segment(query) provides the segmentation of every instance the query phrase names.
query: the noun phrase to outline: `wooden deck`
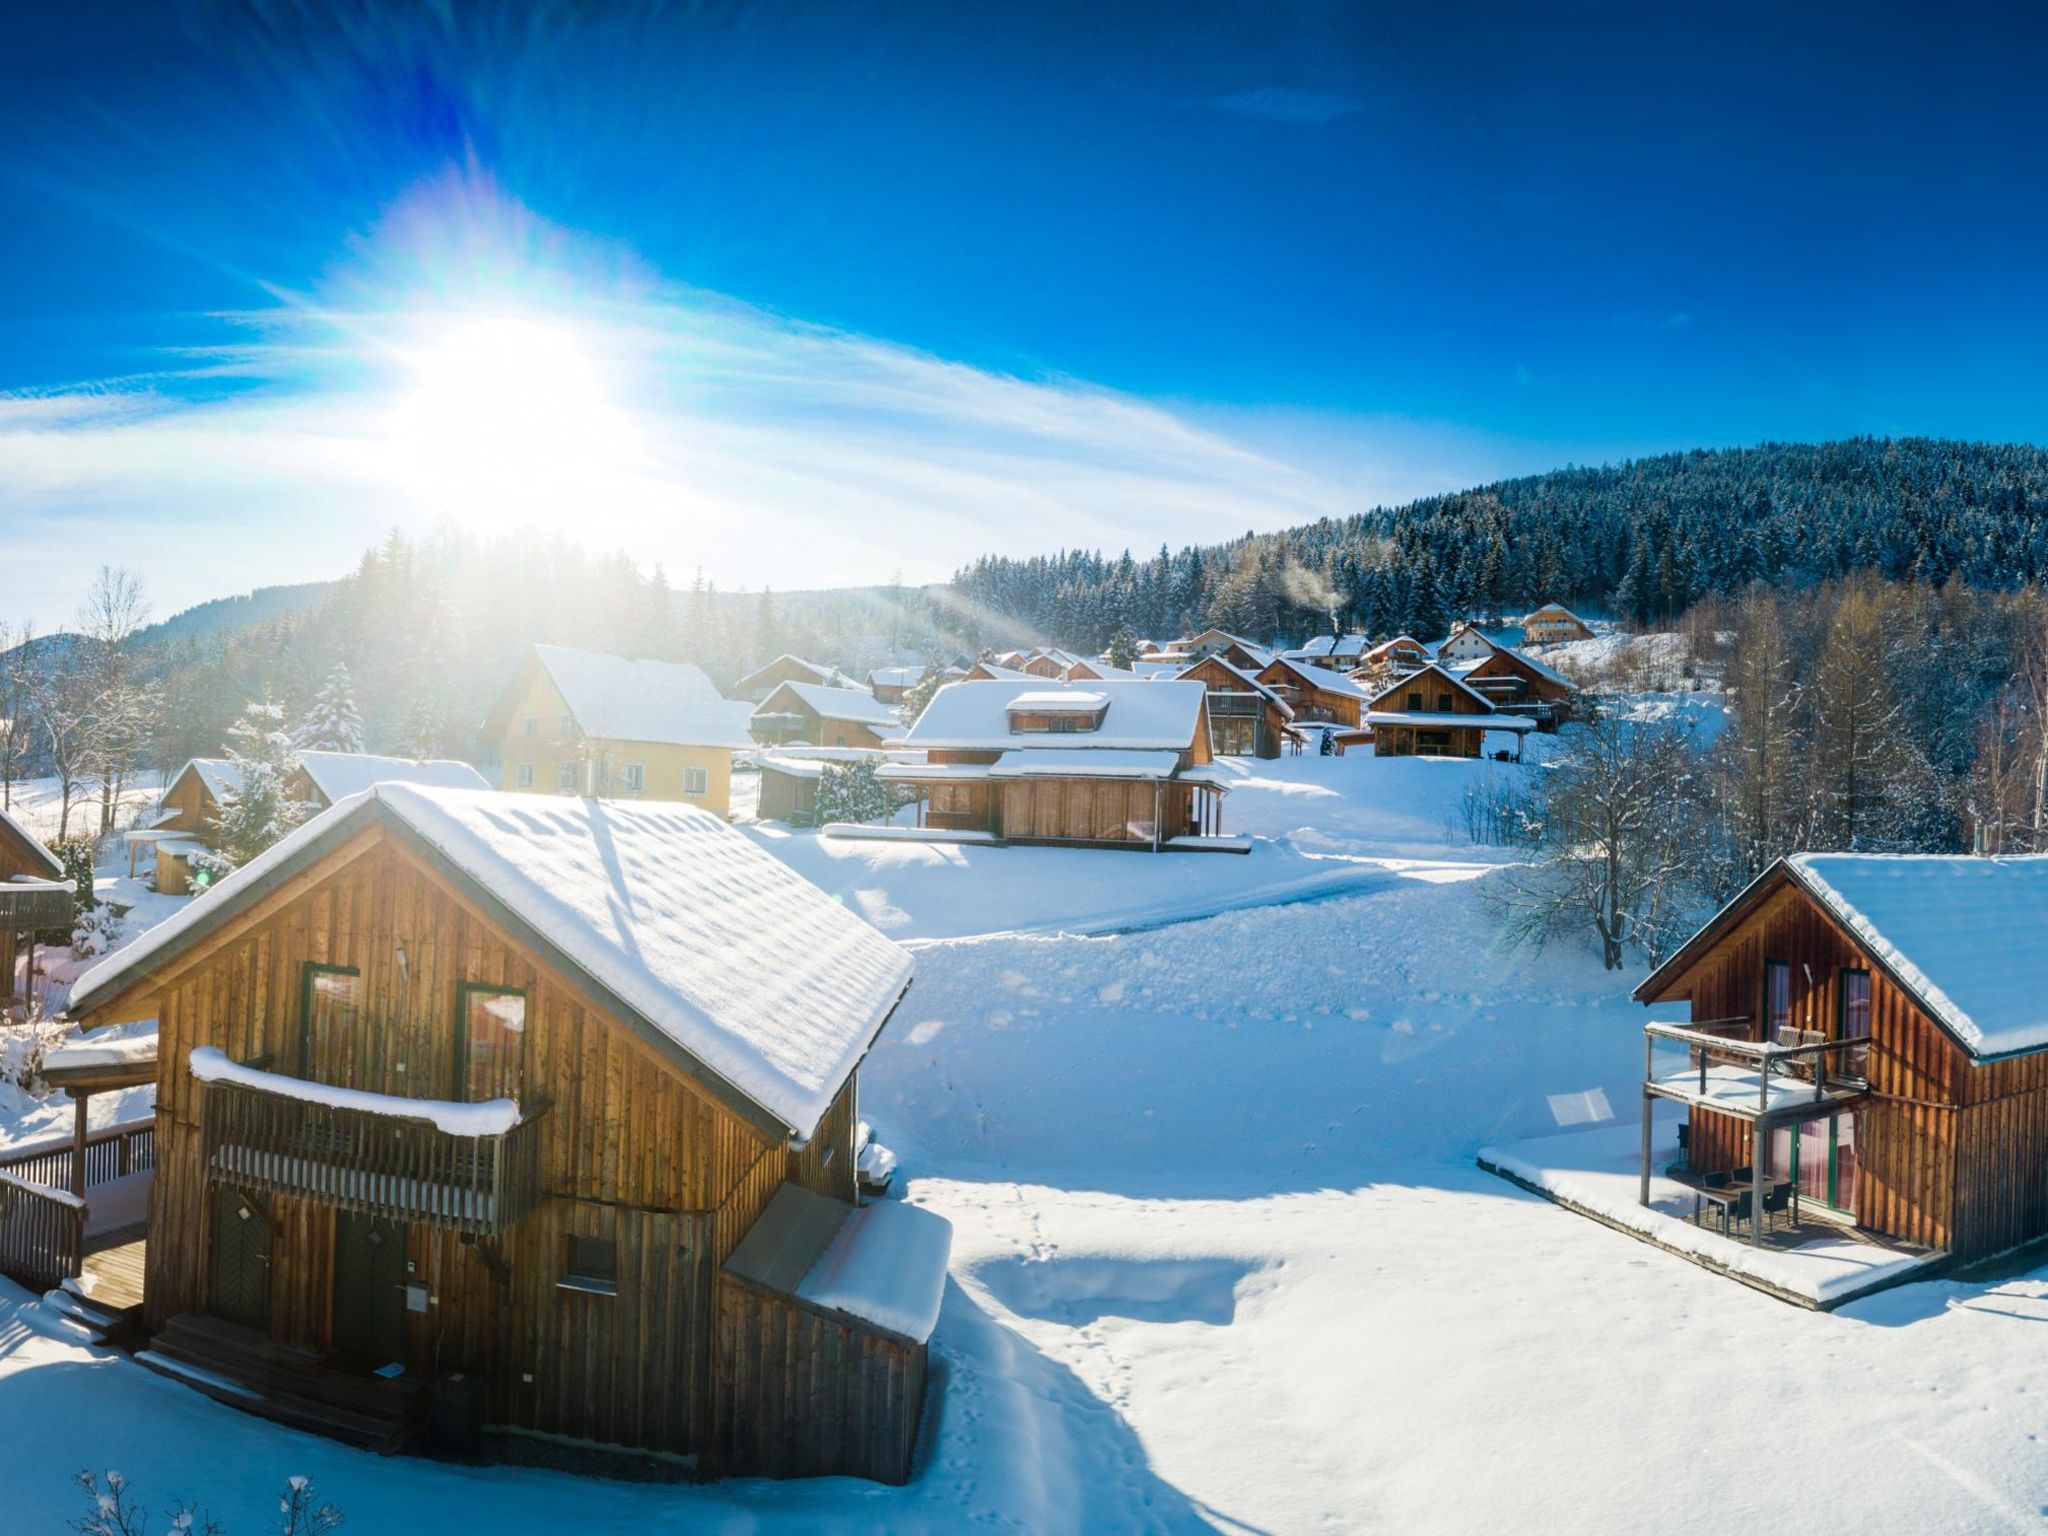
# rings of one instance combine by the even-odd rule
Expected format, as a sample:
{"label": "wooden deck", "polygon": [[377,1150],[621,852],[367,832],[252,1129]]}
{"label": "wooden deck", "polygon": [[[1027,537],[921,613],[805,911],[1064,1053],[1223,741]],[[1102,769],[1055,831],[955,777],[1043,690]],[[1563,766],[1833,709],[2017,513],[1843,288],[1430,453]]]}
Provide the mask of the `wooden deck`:
{"label": "wooden deck", "polygon": [[147,1226],[136,1224],[87,1239],[83,1268],[84,1275],[90,1280],[89,1294],[92,1301],[109,1310],[118,1311],[140,1306],[143,1302]]}

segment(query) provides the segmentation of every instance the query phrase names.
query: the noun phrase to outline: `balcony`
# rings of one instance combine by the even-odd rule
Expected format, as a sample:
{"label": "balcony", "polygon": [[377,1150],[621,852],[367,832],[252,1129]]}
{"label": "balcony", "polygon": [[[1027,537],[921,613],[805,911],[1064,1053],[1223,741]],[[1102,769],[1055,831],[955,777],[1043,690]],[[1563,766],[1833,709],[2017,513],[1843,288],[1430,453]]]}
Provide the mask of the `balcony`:
{"label": "balcony", "polygon": [[1645,1094],[1762,1123],[1809,1118],[1855,1101],[1864,1095],[1868,1039],[1806,1039],[1786,1044],[1748,1040],[1749,1019],[1738,1019],[1686,1026],[1656,1023],[1646,1025]]}
{"label": "balcony", "polygon": [[230,1063],[216,1051],[194,1050],[192,1071],[204,1084],[204,1162],[211,1180],[256,1193],[271,1193],[479,1237],[500,1237],[542,1199],[539,1120],[547,1113],[545,1102],[525,1109],[507,1100],[479,1106],[329,1088]]}

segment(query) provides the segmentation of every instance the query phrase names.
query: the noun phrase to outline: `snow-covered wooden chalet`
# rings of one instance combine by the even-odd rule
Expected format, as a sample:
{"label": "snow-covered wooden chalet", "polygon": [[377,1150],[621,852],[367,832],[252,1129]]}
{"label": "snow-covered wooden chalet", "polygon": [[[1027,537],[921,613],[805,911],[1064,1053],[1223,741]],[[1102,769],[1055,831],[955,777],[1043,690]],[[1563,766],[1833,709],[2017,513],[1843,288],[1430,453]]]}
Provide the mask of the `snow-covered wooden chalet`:
{"label": "snow-covered wooden chalet", "polygon": [[427,1407],[517,1431],[694,1456],[707,1471],[905,1477],[923,1412],[926,1348],[944,1279],[948,1229],[926,1211],[860,1206],[855,1141],[858,1066],[912,979],[909,955],[711,814],[680,803],[552,799],[382,782],[331,807],[76,983],[72,1012],[87,1024],[157,1021],[155,1174],[146,1247],[146,1363],[237,1406],[376,1446],[405,1444]]}
{"label": "snow-covered wooden chalet", "polygon": [[[1635,989],[1644,1004],[1688,1003],[1689,1023],[1646,1025],[1645,1118],[1656,1101],[1675,1101],[1685,1109],[1687,1177],[1747,1171],[1757,1192],[1793,1183],[1802,1213],[1967,1260],[2048,1236],[2048,859],[1802,853],[1773,864]],[[1644,1200],[1647,1204],[1651,1154],[1644,1138]],[[1764,1222],[1750,1221],[1750,1237],[1764,1241]]]}

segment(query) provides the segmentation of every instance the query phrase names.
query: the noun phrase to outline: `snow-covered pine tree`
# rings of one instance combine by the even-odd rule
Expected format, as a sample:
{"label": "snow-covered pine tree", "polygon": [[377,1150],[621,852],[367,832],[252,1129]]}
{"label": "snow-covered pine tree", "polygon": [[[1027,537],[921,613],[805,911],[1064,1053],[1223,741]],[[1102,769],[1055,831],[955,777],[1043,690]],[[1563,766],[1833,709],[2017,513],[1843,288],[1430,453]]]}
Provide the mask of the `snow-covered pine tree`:
{"label": "snow-covered pine tree", "polygon": [[352,679],[345,664],[336,663],[309,708],[296,734],[295,745],[300,750],[357,753],[363,751],[363,730],[361,717],[355,701]]}
{"label": "snow-covered pine tree", "polygon": [[826,763],[822,769],[817,792],[817,819],[820,824],[881,821],[895,809],[895,798],[892,789],[878,779],[874,761],[858,760],[846,763]]}
{"label": "snow-covered pine tree", "polygon": [[284,710],[272,700],[249,700],[242,716],[228,730],[228,754],[239,781],[224,792],[216,824],[217,862],[238,868],[279,840],[304,818],[307,807],[288,798],[287,781],[297,765],[295,750],[283,722]]}

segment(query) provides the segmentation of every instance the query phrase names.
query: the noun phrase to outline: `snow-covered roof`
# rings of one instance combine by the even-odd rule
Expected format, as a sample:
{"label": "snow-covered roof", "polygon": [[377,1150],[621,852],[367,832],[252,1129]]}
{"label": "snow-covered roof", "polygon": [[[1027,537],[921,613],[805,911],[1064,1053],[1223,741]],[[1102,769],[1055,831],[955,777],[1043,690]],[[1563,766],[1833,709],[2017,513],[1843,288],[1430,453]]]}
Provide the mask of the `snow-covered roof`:
{"label": "snow-covered roof", "polygon": [[788,653],[784,653],[736,680],[734,688],[742,689],[758,683],[762,675],[786,664],[793,665],[810,673],[814,682],[825,686],[858,687],[857,681],[836,667],[811,661],[805,658]]}
{"label": "snow-covered roof", "polygon": [[1546,616],[1552,619],[1567,619],[1586,627],[1585,621],[1563,605],[1558,603],[1546,603],[1534,609],[1520,620],[1524,628]]}
{"label": "snow-covered roof", "polygon": [[241,772],[232,760],[224,758],[192,758],[170,781],[173,785],[187,772],[195,773],[209,796],[218,803],[229,793],[240,789]]}
{"label": "snow-covered roof", "polygon": [[1090,659],[1077,665],[1088,673],[1090,677],[1076,680],[1127,681],[1141,680],[1141,674],[1134,668],[1120,667],[1101,659]]}
{"label": "snow-covered roof", "polygon": [[988,765],[988,778],[1019,778],[1069,776],[1144,779],[1171,779],[1180,760],[1177,750],[1097,750],[1080,753],[1060,750],[1022,749],[1004,752],[993,765]]}
{"label": "snow-covered roof", "polygon": [[630,658],[548,644],[535,644],[533,654],[561,694],[578,727],[588,736],[607,740],[748,750],[754,745],[707,677],[689,664]]}
{"label": "snow-covered roof", "polygon": [[1447,713],[1424,711],[1390,711],[1370,710],[1366,716],[1366,723],[1374,725],[1405,725],[1429,728],[1451,728],[1523,732],[1536,729],[1535,722],[1523,717],[1497,714]]}
{"label": "snow-covered roof", "polygon": [[67,872],[62,862],[16,818],[5,810],[0,810],[0,827],[11,839],[19,844],[24,855],[40,866],[52,877],[60,879],[66,877]]}
{"label": "snow-covered roof", "polygon": [[402,782],[450,788],[487,789],[491,787],[476,767],[458,760],[417,760],[368,754],[312,750],[296,754],[313,784],[330,803],[359,792],[378,782]]}
{"label": "snow-covered roof", "polygon": [[1547,680],[1567,688],[1577,688],[1570,679],[1526,653],[1511,646],[1493,641],[1495,653],[1503,655]]}
{"label": "snow-covered roof", "polygon": [[795,682],[781,683],[756,711],[756,715],[772,715],[776,712],[769,707],[777,695],[787,691],[821,719],[853,722],[890,727],[901,724],[894,705],[880,701],[867,691]]}
{"label": "snow-covered roof", "polygon": [[866,674],[865,682],[868,687],[884,686],[910,688],[922,681],[926,668],[922,665],[899,665],[872,669]]}
{"label": "snow-covered roof", "polygon": [[1791,876],[1839,919],[1972,1054],[1983,1058],[2048,1046],[2048,856],[1991,858],[1940,855],[1798,854],[1785,861]]}
{"label": "snow-covered roof", "polygon": [[1099,691],[1063,688],[1050,690],[1030,690],[1014,695],[1007,707],[1011,713],[1054,712],[1076,712],[1095,713],[1107,707],[1108,695]]}
{"label": "snow-covered roof", "polygon": [[1008,681],[1012,680],[1021,681],[1034,679],[1035,675],[1013,667],[1005,666],[995,662],[986,661],[975,663],[978,667],[989,674],[992,680]]}
{"label": "snow-covered roof", "polygon": [[1321,691],[1370,699],[1373,695],[1371,690],[1343,672],[1319,667],[1308,667],[1283,654],[1271,664],[1286,670],[1309,687]]}
{"label": "snow-covered roof", "polygon": [[[908,747],[968,750],[1007,750],[1020,745],[1020,735],[1032,746],[1057,750],[1154,749],[1186,750],[1194,741],[1204,709],[1205,689],[1198,681],[1096,682],[1077,689],[1049,688],[1042,680],[1031,679],[1029,689],[1007,681],[960,681],[942,687],[902,740]],[[1079,697],[1104,700],[1098,729],[1068,733],[1013,732],[1009,714],[1020,696],[1037,700]],[[1040,702],[1027,706],[1034,711],[1057,707]],[[1092,703],[1067,707],[1093,710]]]}
{"label": "snow-covered roof", "polygon": [[1301,646],[1282,654],[1292,659],[1341,659],[1361,656],[1365,653],[1366,637],[1360,634],[1339,635],[1321,634],[1313,637]]}
{"label": "snow-covered roof", "polygon": [[44,1054],[43,1072],[65,1073],[138,1066],[156,1061],[158,1045],[158,1021],[152,1018],[108,1027],[86,1033]]}
{"label": "snow-covered roof", "polygon": [[809,1134],[881,1027],[912,975],[910,955],[713,814],[682,804],[538,797],[383,783],[326,809],[177,914],[84,973],[72,990],[74,1012],[111,997],[175,945],[195,937],[269,889],[272,877],[378,814],[399,824],[482,889],[571,967],[612,995],[628,1015],[686,1053],[697,1068],[800,1136]]}
{"label": "snow-covered roof", "polygon": [[725,1271],[748,1284],[881,1329],[917,1344],[927,1341],[939,1316],[951,1243],[951,1224],[934,1212],[896,1200],[879,1200],[860,1208],[787,1182],[780,1186],[725,1263]]}

